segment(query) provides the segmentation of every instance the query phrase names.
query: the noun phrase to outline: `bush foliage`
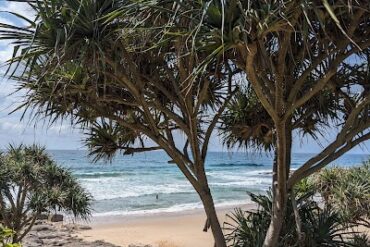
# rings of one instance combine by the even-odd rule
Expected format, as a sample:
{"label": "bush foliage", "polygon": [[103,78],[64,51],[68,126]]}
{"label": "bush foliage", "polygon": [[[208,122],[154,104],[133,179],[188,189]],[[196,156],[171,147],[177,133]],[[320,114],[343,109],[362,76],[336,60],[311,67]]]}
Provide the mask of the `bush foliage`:
{"label": "bush foliage", "polygon": [[71,172],[59,166],[48,156],[43,148],[36,146],[21,146],[16,147],[10,146],[6,152],[0,155],[0,222],[6,227],[13,230],[12,238],[13,242],[19,242],[28,232],[37,219],[42,213],[55,212],[59,211],[71,214],[76,218],[89,219],[90,211],[91,196],[79,184],[75,177],[72,176]]}
{"label": "bush foliage", "polygon": [[[329,208],[321,209],[318,205],[312,198],[312,193],[302,195],[297,201],[298,210],[302,223],[302,232],[304,233],[303,242],[299,241],[293,209],[291,201],[288,202],[287,213],[284,222],[284,226],[280,235],[278,247],[317,247],[321,246],[336,247],[341,246],[345,247],[353,246],[350,242],[346,242],[344,236],[350,234],[350,232],[343,233],[350,228],[341,223],[339,214]],[[271,220],[272,208],[272,200],[271,193],[268,195],[260,195],[250,194],[253,202],[257,203],[258,209],[254,211],[244,211],[240,209],[236,209],[231,215],[228,215],[229,223],[225,223],[226,237],[230,246],[237,247],[257,247],[262,246],[269,225]]]}
{"label": "bush foliage", "polygon": [[[369,192],[370,184],[370,162],[365,162],[362,166],[350,168],[336,168],[326,169],[315,175],[301,181],[294,189],[297,208],[300,217],[302,233],[302,238],[299,238],[297,224],[294,213],[291,197],[289,197],[287,211],[282,230],[280,235],[278,247],[317,247],[321,246],[336,247],[370,247],[368,236],[363,234],[359,234],[354,226],[361,225],[369,226],[370,202],[370,196]],[[232,214],[228,215],[229,221],[225,223],[226,237],[230,246],[237,247],[257,247],[262,246],[269,225],[271,220],[272,210],[272,196],[270,191],[265,195],[258,195],[249,193],[252,201],[258,205],[257,210],[244,211],[240,209],[236,209]]]}
{"label": "bush foliage", "polygon": [[341,215],[345,222],[352,223],[360,223],[370,227],[370,222],[367,220],[370,219],[370,161],[366,161],[362,166],[350,168],[339,168],[337,167],[323,170],[319,173],[307,179],[308,182],[320,196],[328,207],[332,207],[337,212]]}
{"label": "bush foliage", "polygon": [[11,243],[11,240],[14,234],[14,231],[8,228],[4,227],[1,224],[0,227],[0,243],[1,247],[21,247],[21,245],[16,243]]}

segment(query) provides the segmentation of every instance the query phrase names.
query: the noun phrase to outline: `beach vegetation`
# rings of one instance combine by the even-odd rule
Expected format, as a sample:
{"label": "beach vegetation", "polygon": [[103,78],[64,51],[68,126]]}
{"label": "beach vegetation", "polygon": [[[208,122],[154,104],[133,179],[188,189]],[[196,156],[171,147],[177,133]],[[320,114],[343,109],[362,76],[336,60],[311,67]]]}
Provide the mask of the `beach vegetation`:
{"label": "beach vegetation", "polygon": [[[250,150],[267,151],[274,154],[272,191],[273,201],[271,220],[263,246],[268,247],[275,247],[278,243],[289,201],[295,184],[326,166],[347,152],[370,138],[370,127],[369,108],[370,104],[369,71],[370,27],[369,23],[370,9],[368,1],[319,1],[212,1],[206,8],[211,14],[211,20],[204,18],[204,34],[208,26],[208,37],[214,37],[213,42],[223,46],[218,55],[226,56],[243,72],[244,80],[240,91],[233,99],[224,113],[221,131],[226,145],[230,147],[238,146]],[[327,144],[320,143],[322,150],[314,155],[291,174],[293,137],[304,142],[306,137],[318,140],[322,135],[326,140],[329,132],[332,136]]]}
{"label": "beach vegetation", "polygon": [[[324,246],[341,247],[370,246],[366,235],[360,233],[357,227],[362,221],[345,218],[341,212],[337,210],[329,204],[320,205],[319,201],[313,198],[317,192],[313,189],[310,191],[300,191],[294,201],[289,198],[286,216],[283,223],[284,227],[280,234],[277,247],[305,247]],[[257,206],[257,210],[248,210],[236,209],[231,213],[227,215],[227,220],[224,224],[227,239],[229,246],[238,247],[254,247],[263,246],[265,237],[272,217],[272,195],[270,190],[266,195],[258,195],[251,193],[249,194],[251,199]],[[297,226],[296,211],[300,216],[299,226]]]}
{"label": "beach vegetation", "polygon": [[1,40],[9,40],[14,46],[14,55],[8,62],[9,68],[7,75],[18,83],[18,90],[26,92],[23,103],[18,109],[24,110],[36,119],[44,118],[49,119],[51,124],[65,119],[78,128],[82,128],[86,134],[86,144],[94,160],[111,159],[118,153],[125,155],[151,151],[162,150],[166,152],[170,162],[176,165],[197,192],[204,207],[207,218],[204,230],[211,228],[217,247],[225,247],[225,239],[217,217],[213,199],[206,174],[205,162],[211,137],[219,123],[219,119],[227,104],[237,90],[235,75],[238,71],[232,63],[224,63],[222,56],[209,62],[209,52],[196,49],[192,44],[193,40],[183,34],[193,31],[199,24],[198,19],[202,2],[191,1],[190,8],[194,3],[199,9],[197,13],[191,11],[173,19],[173,15],[185,4],[175,1],[124,1],[106,0],[102,1],[90,0],[22,0],[23,4],[27,4],[35,11],[35,19],[30,20],[23,16],[15,15],[27,25],[0,24]]}
{"label": "beach vegetation", "polygon": [[354,234],[350,243],[353,245],[351,246],[360,247],[370,247],[370,240],[368,234],[364,234],[366,233],[362,234]]}
{"label": "beach vegetation", "polygon": [[[295,199],[293,187],[301,180],[318,171],[342,155],[370,138],[370,123],[369,50],[370,44],[369,1],[322,0],[238,1],[160,1],[30,0],[18,0],[27,3],[36,11],[36,20],[30,20],[18,15],[28,25],[24,26],[1,24],[1,40],[11,40],[15,46],[13,57],[9,61],[8,77],[18,81],[19,89],[27,92],[22,109],[27,109],[35,115],[49,118],[51,122],[66,118],[83,127],[87,134],[87,145],[96,158],[110,158],[119,151],[125,154],[157,150],[164,150],[196,190],[202,201],[218,247],[225,247],[225,240],[216,213],[205,170],[205,163],[210,138],[217,126],[225,133],[227,145],[231,147],[236,143],[243,147],[269,150],[274,153],[271,216],[263,247],[277,246],[290,198]],[[336,135],[324,148],[291,174],[291,158],[294,133],[315,138],[333,129],[337,130]]]}
{"label": "beach vegetation", "polygon": [[0,226],[0,241],[1,247],[21,247],[21,245],[17,243],[12,243],[11,240],[14,234],[14,231],[1,225]]}
{"label": "beach vegetation", "polygon": [[[361,233],[359,226],[369,228],[369,218],[370,196],[369,192],[370,178],[369,160],[360,165],[353,167],[335,167],[327,168],[300,181],[294,188],[295,201],[289,199],[286,216],[284,220],[284,226],[279,238],[279,246],[283,247],[304,246],[370,246],[370,242],[366,233]],[[237,209],[232,213],[228,215],[228,220],[224,225],[227,232],[226,237],[230,246],[263,246],[264,239],[271,219],[272,207],[272,194],[269,190],[266,196],[249,193],[251,199],[257,206],[257,210],[247,210]],[[296,212],[300,214],[297,222]]]}
{"label": "beach vegetation", "polygon": [[46,153],[44,148],[35,145],[27,146],[21,145],[19,146],[10,146],[5,153],[0,154],[0,221],[3,226],[11,230],[4,230],[8,237],[11,238],[11,243],[16,243],[21,241],[31,229],[41,214],[61,212],[71,215],[77,219],[87,220],[91,213],[91,196],[79,184],[77,180],[70,171],[57,165]]}
{"label": "beach vegetation", "polygon": [[363,165],[349,168],[343,168],[337,167],[325,169],[318,173],[308,178],[307,179],[316,194],[320,197],[327,207],[330,207],[340,215],[344,222],[352,224],[362,225],[370,229],[370,168],[369,161],[363,163]]}

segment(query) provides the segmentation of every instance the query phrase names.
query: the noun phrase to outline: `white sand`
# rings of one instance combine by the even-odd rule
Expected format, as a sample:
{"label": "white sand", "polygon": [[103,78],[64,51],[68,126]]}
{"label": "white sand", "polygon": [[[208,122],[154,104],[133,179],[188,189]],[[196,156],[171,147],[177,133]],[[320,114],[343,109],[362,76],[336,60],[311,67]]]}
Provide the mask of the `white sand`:
{"label": "white sand", "polygon": [[[91,224],[92,230],[79,232],[79,236],[88,241],[97,240],[103,240],[121,246],[127,246],[130,244],[149,244],[162,247],[213,247],[213,239],[210,230],[206,233],[202,231],[205,223],[206,217],[204,211],[196,210],[177,213],[171,213],[143,216],[122,216],[96,217]],[[225,222],[227,213],[231,212],[234,208],[218,209],[219,218],[221,223]],[[244,208],[253,208],[253,204],[241,206]]]}

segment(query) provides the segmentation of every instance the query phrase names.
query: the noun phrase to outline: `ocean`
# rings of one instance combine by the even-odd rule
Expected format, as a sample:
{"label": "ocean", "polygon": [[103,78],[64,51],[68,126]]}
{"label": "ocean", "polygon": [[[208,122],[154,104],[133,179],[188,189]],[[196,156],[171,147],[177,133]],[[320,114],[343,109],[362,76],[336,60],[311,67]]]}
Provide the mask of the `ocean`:
{"label": "ocean", "polygon": [[[168,164],[169,158],[165,153],[157,151],[153,152],[136,154],[132,156],[118,156],[111,162],[101,161],[94,163],[87,157],[87,151],[75,151],[60,150],[56,151],[48,151],[57,163],[71,170],[78,179],[84,188],[90,192],[94,198],[93,207],[93,215],[97,216],[112,215],[134,215],[151,214],[167,212],[175,212],[203,208],[198,197],[190,185],[174,164]],[[272,156],[265,154],[257,154],[237,152],[232,153],[222,152],[209,152],[206,167],[209,183],[217,206],[229,206],[249,203],[247,192],[264,193],[271,185]],[[370,155],[352,154],[346,154],[332,164],[339,166],[350,166],[357,165],[370,158]],[[292,169],[296,169],[314,154],[293,154],[292,161]]]}

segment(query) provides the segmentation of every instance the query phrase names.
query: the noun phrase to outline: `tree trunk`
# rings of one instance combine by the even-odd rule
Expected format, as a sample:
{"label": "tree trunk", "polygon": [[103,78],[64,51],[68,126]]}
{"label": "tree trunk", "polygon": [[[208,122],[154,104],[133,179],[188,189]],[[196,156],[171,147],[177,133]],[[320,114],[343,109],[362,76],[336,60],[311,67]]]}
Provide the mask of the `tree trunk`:
{"label": "tree trunk", "polygon": [[277,123],[276,126],[276,139],[277,137],[276,146],[276,175],[272,185],[273,195],[272,212],[271,221],[268,229],[266,235],[264,242],[263,247],[276,247],[279,239],[280,234],[284,220],[286,208],[287,200],[287,186],[286,188],[288,173],[289,165],[287,164],[290,159],[288,149],[290,148],[291,144],[288,137],[291,135],[289,129],[285,123]]}
{"label": "tree trunk", "polygon": [[274,199],[273,206],[273,210],[271,220],[264,242],[263,247],[276,247],[278,242],[283,223],[285,214],[286,202],[286,200],[283,195],[284,191],[278,186],[276,186],[275,198]]}
{"label": "tree trunk", "polygon": [[[220,224],[217,216],[214,204],[213,198],[210,191],[207,178],[204,167],[204,162],[205,156],[203,159],[195,158],[195,162],[194,166],[196,171],[196,180],[193,180],[187,177],[190,176],[182,170],[183,173],[188,179],[198,194],[201,200],[207,217],[207,221],[209,222],[215,242],[215,247],[226,247],[226,241]],[[181,171],[181,166],[182,160],[175,154],[171,152],[167,152],[170,156],[178,165]],[[196,157],[200,157],[199,156],[192,154]]]}
{"label": "tree trunk", "polygon": [[219,221],[216,212],[212,195],[211,196],[210,190],[207,185],[207,188],[204,188],[201,193],[199,193],[201,199],[204,207],[207,218],[211,227],[212,232],[215,242],[215,246],[218,247],[226,247],[226,241]]}

